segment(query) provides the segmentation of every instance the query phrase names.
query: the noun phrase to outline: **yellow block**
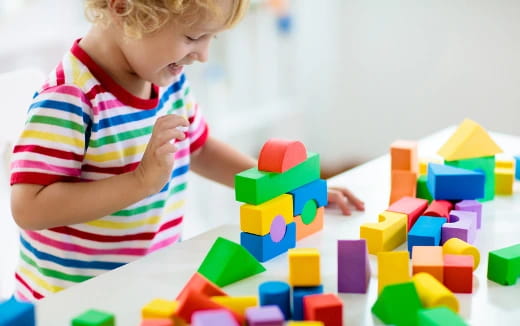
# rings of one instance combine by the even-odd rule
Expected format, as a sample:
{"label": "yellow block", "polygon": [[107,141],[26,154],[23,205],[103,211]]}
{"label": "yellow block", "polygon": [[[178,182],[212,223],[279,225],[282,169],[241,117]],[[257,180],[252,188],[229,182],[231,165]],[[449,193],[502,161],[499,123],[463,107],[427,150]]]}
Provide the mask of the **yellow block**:
{"label": "yellow block", "polygon": [[473,270],[476,270],[479,264],[480,260],[480,253],[477,248],[458,238],[451,238],[442,245],[443,250],[443,254],[466,255],[472,255],[474,258],[474,266]]}
{"label": "yellow block", "polygon": [[258,298],[255,296],[243,296],[239,297],[223,296],[213,296],[210,300],[221,305],[235,312],[240,315],[244,316],[246,308],[258,306]]}
{"label": "yellow block", "polygon": [[320,254],[318,250],[314,248],[297,248],[288,250],[289,270],[289,283],[293,286],[316,286],[321,285],[320,260]]}
{"label": "yellow block", "polygon": [[284,194],[258,205],[245,204],[240,207],[240,227],[242,231],[262,236],[270,233],[271,224],[278,215],[282,216],[287,224],[293,222],[293,208],[292,195]]}
{"label": "yellow block", "polygon": [[157,298],[159,299],[154,299],[147,304],[142,308],[141,313],[143,319],[164,318],[173,319],[178,306],[178,302],[176,301],[163,299]]}
{"label": "yellow block", "polygon": [[289,321],[287,324],[287,326],[324,326],[324,323],[319,321]]}
{"label": "yellow block", "polygon": [[482,157],[487,156],[491,156],[502,152],[502,149],[494,142],[485,129],[475,122],[466,118],[459,126],[455,132],[439,150],[437,153],[447,161]]}
{"label": "yellow block", "polygon": [[372,254],[376,254],[381,251],[390,251],[394,249],[405,242],[407,238],[407,215],[403,213],[384,211],[378,216],[379,223],[365,223],[360,226],[360,238],[366,239],[369,253]]}
{"label": "yellow block", "polygon": [[514,169],[515,167],[515,162],[513,158],[499,158],[495,157],[495,168],[499,168]]}
{"label": "yellow block", "polygon": [[427,273],[418,273],[413,276],[412,280],[416,288],[423,307],[430,308],[441,306],[445,306],[451,309],[458,314],[459,308],[459,304],[458,300],[454,294],[434,277]]}
{"label": "yellow block", "polygon": [[409,255],[409,251],[387,251],[385,252],[379,252],[377,256],[378,262],[378,293],[380,293],[386,285],[406,282],[410,280]]}
{"label": "yellow block", "polygon": [[495,168],[495,195],[513,195],[514,180],[515,178],[514,174],[514,170],[509,168]]}

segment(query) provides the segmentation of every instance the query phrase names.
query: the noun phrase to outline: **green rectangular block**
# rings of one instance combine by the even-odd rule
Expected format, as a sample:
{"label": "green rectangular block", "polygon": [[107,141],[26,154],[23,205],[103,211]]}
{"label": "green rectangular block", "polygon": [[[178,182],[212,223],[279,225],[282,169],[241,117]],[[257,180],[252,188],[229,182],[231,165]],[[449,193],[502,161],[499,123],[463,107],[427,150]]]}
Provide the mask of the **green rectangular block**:
{"label": "green rectangular block", "polygon": [[495,156],[488,156],[484,157],[450,161],[445,161],[445,164],[451,166],[476,171],[482,171],[485,175],[485,185],[484,198],[478,200],[481,201],[488,201],[494,199],[495,193]]}
{"label": "green rectangular block", "polygon": [[282,173],[268,172],[260,171],[256,168],[252,168],[235,175],[235,193],[237,201],[255,205],[257,205],[274,198],[289,191],[304,185],[319,178],[320,176],[320,169],[319,154],[308,152],[307,160]]}
{"label": "green rectangular block", "polygon": [[503,285],[514,285],[520,275],[520,244],[516,244],[508,247],[489,252],[488,257],[488,263],[487,278],[492,281],[496,282]]}
{"label": "green rectangular block", "polygon": [[72,321],[72,326],[115,326],[115,317],[113,314],[95,309],[91,309],[87,311],[76,317]]}
{"label": "green rectangular block", "polygon": [[450,309],[444,306],[439,307],[424,309],[419,310],[418,315],[418,326],[441,326],[445,325],[454,326],[467,326],[468,324],[457,314]]}

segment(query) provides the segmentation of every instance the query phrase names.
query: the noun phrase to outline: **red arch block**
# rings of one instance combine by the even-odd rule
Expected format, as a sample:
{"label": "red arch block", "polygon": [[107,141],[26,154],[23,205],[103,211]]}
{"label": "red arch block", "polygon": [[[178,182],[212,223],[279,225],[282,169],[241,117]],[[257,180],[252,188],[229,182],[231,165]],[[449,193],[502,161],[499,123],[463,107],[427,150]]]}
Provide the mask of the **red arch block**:
{"label": "red arch block", "polygon": [[260,152],[258,164],[258,170],[266,172],[274,172],[281,173],[286,171],[300,163],[304,162],[307,158],[307,153],[304,144],[298,141],[293,141],[273,138],[267,141],[263,146]]}

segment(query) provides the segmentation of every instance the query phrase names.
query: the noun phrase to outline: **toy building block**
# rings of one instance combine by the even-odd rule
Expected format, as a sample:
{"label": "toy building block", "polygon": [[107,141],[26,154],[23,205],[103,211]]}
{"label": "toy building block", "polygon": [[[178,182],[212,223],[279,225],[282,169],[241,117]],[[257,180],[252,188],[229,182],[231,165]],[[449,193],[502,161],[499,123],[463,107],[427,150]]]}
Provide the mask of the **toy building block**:
{"label": "toy building block", "polygon": [[428,178],[427,181],[428,188],[434,199],[454,200],[473,199],[484,198],[485,182],[485,177],[484,173],[446,165],[436,164],[429,164]]}
{"label": "toy building block", "polygon": [[94,309],[90,309],[76,317],[71,321],[72,326],[115,326],[115,318],[114,314],[107,312],[99,310]]}
{"label": "toy building block", "polygon": [[323,322],[317,321],[289,321],[287,324],[287,326],[325,326]]}
{"label": "toy building block", "polygon": [[430,192],[427,185],[427,175],[422,175],[417,178],[416,194],[416,198],[424,199],[428,201],[430,203],[433,199],[433,197]]}
{"label": "toy building block", "polygon": [[[310,224],[305,224],[301,216],[295,216],[294,221],[296,225],[296,240],[298,241],[319,231],[323,229],[324,221],[324,213],[325,207],[318,207],[316,211],[314,218]],[[309,205],[313,205],[314,201],[309,201]]]}
{"label": "toy building block", "polygon": [[222,287],[259,273],[264,272],[265,268],[242,246],[236,243],[221,237],[218,237],[212,246],[198,269],[199,273],[218,286]]}
{"label": "toy building block", "polygon": [[315,180],[320,178],[320,166],[319,155],[315,153],[308,153],[308,157],[305,161],[282,173],[266,172],[260,171],[256,168],[252,168],[235,175],[235,193],[237,201],[257,205]]}
{"label": "toy building block", "polygon": [[495,175],[494,171],[495,167],[495,156],[489,156],[487,157],[481,157],[477,158],[460,160],[450,161],[444,161],[445,165],[474,171],[482,173],[485,175],[484,193],[483,197],[479,198],[480,201],[488,201],[493,199],[495,194]]}
{"label": "toy building block", "polygon": [[304,311],[304,320],[310,320],[320,321],[329,326],[343,326],[343,302],[335,294],[329,293],[331,294],[318,294],[305,296],[303,299]]}
{"label": "toy building block", "polygon": [[[260,306],[269,306],[273,305],[278,306],[283,315],[285,320],[291,319],[290,289],[290,287],[287,283],[279,281],[268,281],[263,283],[259,285],[259,290]],[[248,311],[255,308],[250,308],[246,310],[246,320],[248,317]]]}
{"label": "toy building block", "polygon": [[441,244],[443,244],[448,240],[452,238],[458,238],[468,243],[473,244],[475,240],[476,235],[476,231],[477,217],[475,212],[467,211],[461,211],[451,210],[450,215],[449,222],[442,225],[441,234]]}
{"label": "toy building block", "polygon": [[444,257],[444,279],[443,284],[451,291],[455,293],[473,293],[473,277],[474,259],[472,255],[452,255],[446,254]]}
{"label": "toy building block", "polygon": [[237,297],[229,296],[215,296],[211,297],[211,301],[215,302],[219,304],[240,315],[244,315],[247,308],[251,307],[258,306],[258,298],[255,296],[235,296]]}
{"label": "toy building block", "polygon": [[239,326],[239,325],[228,310],[216,309],[214,310],[203,310],[197,311],[193,314],[191,326],[212,326],[216,325],[223,326]]}
{"label": "toy building block", "polygon": [[16,300],[13,296],[8,300],[0,303],[0,326],[21,325],[32,326],[36,325],[35,322],[35,313],[34,304],[30,302],[23,302]]}
{"label": "toy building block", "polygon": [[270,233],[273,222],[277,217],[281,217],[285,222],[286,225],[292,222],[295,215],[293,212],[293,199],[291,195],[287,194],[284,194],[258,205],[245,204],[240,207],[240,227],[241,231],[262,236]]}
{"label": "toy building block", "polygon": [[140,326],[174,326],[174,322],[170,319],[164,318],[156,318],[152,319],[143,319],[140,324]]}
{"label": "toy building block", "polygon": [[385,286],[371,309],[372,313],[377,317],[385,324],[389,325],[412,326],[417,325],[417,313],[422,307],[415,285],[411,282],[404,282]]}
{"label": "toy building block", "polygon": [[307,157],[307,152],[303,143],[298,141],[293,141],[281,139],[269,139],[263,146],[260,152],[258,162],[258,169],[261,171],[282,173],[305,161]]}
{"label": "toy building block", "polygon": [[516,180],[520,180],[520,155],[516,156],[514,156],[515,162],[515,178]]}
{"label": "toy building block", "polygon": [[327,184],[326,180],[318,179],[288,192],[293,198],[293,206],[294,216],[299,215],[303,215],[302,217],[304,221],[307,224],[311,223],[315,215],[306,215],[305,208],[308,202],[312,200],[315,202],[316,207],[326,206],[328,202]]}
{"label": "toy building block", "polygon": [[392,284],[406,282],[410,280],[410,276],[409,259],[407,251],[394,251],[392,252],[381,252],[377,255],[378,265],[378,293],[380,293],[386,285]]}
{"label": "toy building block", "polygon": [[412,249],[412,275],[422,272],[428,273],[434,277],[440,282],[443,283],[444,277],[444,257],[442,247],[438,246],[414,246]]}
{"label": "toy building block", "polygon": [[391,170],[403,170],[418,173],[418,159],[417,150],[418,144],[416,141],[406,140],[396,140],[391,144],[390,149],[391,166]]}
{"label": "toy building block", "polygon": [[228,295],[215,284],[210,281],[205,277],[197,272],[195,272],[188,281],[175,300],[180,301],[191,294],[189,293],[201,293],[207,297],[220,296],[226,296]]}
{"label": "toy building block", "polygon": [[479,202],[475,200],[464,200],[455,204],[455,210],[462,211],[471,211],[476,213],[477,215],[477,229],[480,229],[482,224],[482,204]]}
{"label": "toy building block", "polygon": [[495,156],[495,168],[499,168],[512,169],[514,170],[515,166],[515,162],[514,158],[505,154],[499,154]]}
{"label": "toy building block", "polygon": [[417,174],[416,172],[401,170],[391,170],[391,191],[390,195],[389,206],[404,196],[416,197],[416,188]]}
{"label": "toy building block", "polygon": [[495,168],[495,195],[513,195],[514,175],[514,170],[509,168]]}
{"label": "toy building block", "polygon": [[381,251],[389,251],[394,249],[406,241],[407,221],[408,218],[406,214],[384,211],[378,215],[379,223],[365,223],[360,226],[360,238],[366,239],[369,254],[376,254]]}
{"label": "toy building block", "polygon": [[444,162],[434,157],[420,157],[419,160],[419,177],[422,176],[426,176],[427,174],[428,168],[428,164],[432,163],[441,164]]}
{"label": "toy building block", "polygon": [[447,218],[439,217],[421,216],[414,225],[411,229],[408,234],[408,250],[411,255],[413,246],[439,246],[441,239],[441,233],[442,225],[447,222]]}
{"label": "toy building block", "polygon": [[480,258],[480,254],[479,250],[475,247],[460,239],[456,238],[451,238],[445,242],[442,246],[444,254],[457,255],[469,255],[473,256],[474,264],[473,269],[474,270],[479,266]]}
{"label": "toy building block", "polygon": [[424,215],[423,213],[428,206],[428,200],[413,197],[409,197],[405,196],[395,202],[386,209],[386,211],[394,212],[399,213],[403,213],[407,215],[407,230],[408,232],[420,215]]}
{"label": "toy building block", "polygon": [[366,293],[368,288],[371,274],[366,239],[361,239],[357,240],[338,240],[337,245],[337,250],[338,260],[337,265],[338,293]]}
{"label": "toy building block", "polygon": [[516,244],[508,247],[489,252],[488,257],[488,263],[487,278],[490,280],[503,285],[514,285],[520,275],[520,244]]}
{"label": "toy building block", "polygon": [[320,254],[318,250],[314,248],[297,248],[288,250],[289,276],[289,283],[293,286],[317,286],[321,284],[320,259]]}
{"label": "toy building block", "polygon": [[418,310],[418,326],[442,326],[446,325],[455,326],[467,326],[468,324],[457,314],[450,309],[443,306],[432,308]]}
{"label": "toy building block", "polygon": [[246,318],[248,326],[283,326],[285,320],[283,314],[278,305],[264,305],[266,306],[248,308],[246,311]]}
{"label": "toy building block", "polygon": [[453,209],[453,205],[450,201],[446,200],[433,200],[430,204],[426,209],[423,215],[424,216],[433,216],[444,217],[449,218],[449,212]]}
{"label": "toy building block", "polygon": [[459,302],[456,296],[447,288],[435,278],[431,275],[427,273],[419,273],[412,276],[412,280],[416,288],[423,307],[430,308],[444,305],[458,313],[459,309]]}
{"label": "toy building block", "polygon": [[485,129],[475,122],[469,119],[465,119],[442,147],[439,149],[438,154],[446,160],[458,160],[471,158],[475,158],[494,155],[498,153],[502,152],[501,148],[494,142]]}
{"label": "toy building block", "polygon": [[152,300],[142,307],[141,311],[141,315],[143,319],[149,319],[160,318],[174,320],[175,316],[178,306],[178,302],[176,301],[169,300],[157,298]]}
{"label": "toy building block", "polygon": [[[264,236],[261,236],[244,232],[241,232],[240,237],[240,244],[247,249],[255,258],[261,262],[267,261],[277,256],[286,252],[291,248],[294,248],[296,244],[296,226],[294,222],[285,225],[284,223],[277,223],[271,232],[271,233]],[[277,236],[273,236],[273,230],[275,235]],[[280,236],[283,236],[280,240]],[[273,240],[279,240],[276,242]]]}
{"label": "toy building block", "polygon": [[293,302],[292,317],[293,320],[303,320],[304,316],[303,298],[308,295],[319,294],[323,294],[323,285],[312,287],[293,287],[293,297],[292,304]]}

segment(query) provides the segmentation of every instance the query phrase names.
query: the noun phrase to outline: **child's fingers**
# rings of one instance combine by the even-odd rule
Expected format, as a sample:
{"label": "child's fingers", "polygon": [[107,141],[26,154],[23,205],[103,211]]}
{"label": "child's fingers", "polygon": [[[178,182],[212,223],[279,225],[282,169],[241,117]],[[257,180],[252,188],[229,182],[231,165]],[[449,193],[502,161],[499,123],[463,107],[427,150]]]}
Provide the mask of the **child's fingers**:
{"label": "child's fingers", "polygon": [[340,191],[342,195],[346,197],[347,201],[351,203],[357,210],[364,211],[365,207],[364,206],[364,202],[362,201],[349,190],[343,187],[337,187],[333,189]]}
{"label": "child's fingers", "polygon": [[340,191],[336,190],[330,190],[329,188],[328,195],[328,200],[329,204],[335,204],[339,207],[342,212],[343,215],[351,215],[351,211],[348,205],[344,195]]}

